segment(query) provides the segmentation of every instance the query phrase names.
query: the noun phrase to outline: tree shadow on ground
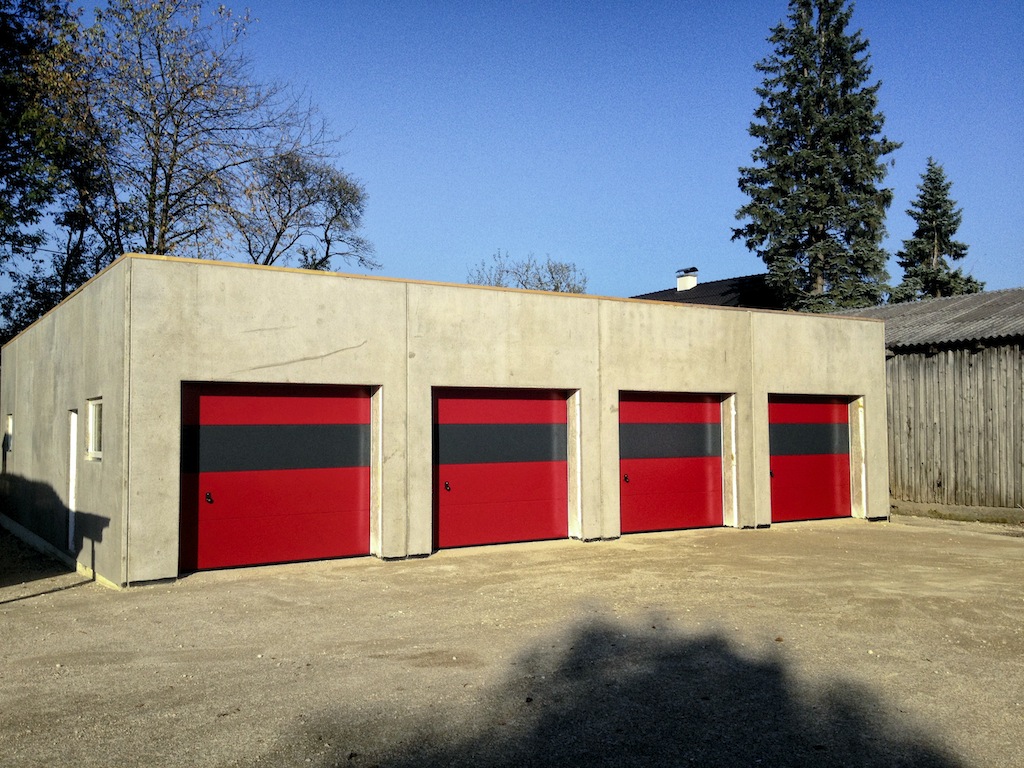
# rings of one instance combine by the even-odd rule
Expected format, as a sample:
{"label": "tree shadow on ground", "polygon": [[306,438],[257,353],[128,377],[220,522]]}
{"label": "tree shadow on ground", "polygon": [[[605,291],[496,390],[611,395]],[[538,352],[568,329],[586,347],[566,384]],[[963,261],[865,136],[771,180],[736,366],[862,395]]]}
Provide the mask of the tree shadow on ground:
{"label": "tree shadow on ground", "polygon": [[[598,622],[569,631],[563,642],[528,651],[513,666],[506,682],[483,697],[464,723],[444,719],[445,706],[440,702],[434,720],[409,728],[384,712],[379,717],[394,729],[382,751],[376,750],[366,732],[380,727],[341,713],[311,722],[285,752],[318,766],[538,766],[856,766],[860,768],[956,768],[961,762],[865,687],[836,679],[826,690],[805,691],[777,654],[758,658],[739,653],[719,633],[686,637],[656,629],[640,632]],[[314,750],[316,745],[332,744],[328,751]]]}
{"label": "tree shadow on ground", "polygon": [[[88,553],[87,564],[95,574],[96,544],[102,541],[110,522],[109,517],[81,511],[71,512],[51,485],[7,474],[0,477],[0,513],[15,525],[14,530],[23,529],[73,560],[84,551]],[[62,562],[54,555],[42,552],[22,540],[4,525],[0,525],[0,588],[51,578],[75,572],[74,565]],[[52,591],[68,588],[65,584]]]}
{"label": "tree shadow on ground", "polygon": [[4,527],[0,525],[0,588],[32,581],[50,578],[71,572],[71,567],[29,546]]}

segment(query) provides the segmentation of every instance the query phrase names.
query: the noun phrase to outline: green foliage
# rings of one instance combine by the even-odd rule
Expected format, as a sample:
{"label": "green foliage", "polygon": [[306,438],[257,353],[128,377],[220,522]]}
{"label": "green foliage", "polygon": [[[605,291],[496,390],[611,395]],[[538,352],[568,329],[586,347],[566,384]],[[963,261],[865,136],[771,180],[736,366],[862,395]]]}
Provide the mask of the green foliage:
{"label": "green foliage", "polygon": [[884,158],[900,146],[881,135],[884,117],[876,108],[879,83],[867,84],[871,74],[867,52],[868,42],[859,32],[846,32],[853,12],[844,0],[790,0],[787,23],[777,25],[769,38],[775,51],[755,67],[765,78],[756,92],[761,99],[748,132],[761,143],[752,152],[753,165],[740,168],[739,187],[750,199],[735,215],[745,224],[733,230],[733,239],[740,239],[768,265],[768,284],[791,309],[821,311],[879,304],[886,287],[886,253],[882,247],[885,213],[892,200],[892,190],[878,187],[888,173]]}
{"label": "green foliage", "polygon": [[958,269],[953,270],[948,262],[963,259],[967,254],[967,245],[953,239],[962,221],[962,211],[950,197],[952,183],[946,179],[944,168],[929,157],[926,170],[918,187],[919,194],[907,211],[917,225],[911,238],[903,242],[903,249],[897,255],[898,264],[904,269],[904,280],[893,291],[890,298],[892,302],[914,301],[921,298],[949,296],[980,292],[984,284]]}
{"label": "green foliage", "polygon": [[337,258],[375,269],[372,245],[356,234],[365,208],[365,190],[332,164],[331,140],[316,109],[283,86],[255,83],[243,45],[249,21],[220,6],[211,9],[201,0],[108,0],[96,9],[96,23],[85,30],[62,0],[0,0],[0,258],[11,286],[0,298],[3,321],[0,337],[10,338],[123,253],[135,251],[212,258],[238,256],[266,265],[288,260],[310,269],[329,269]]}
{"label": "green foliage", "polygon": [[75,90],[83,66],[75,47],[76,21],[64,2],[53,0],[0,0],[0,263],[38,248],[45,239],[39,224],[48,208],[69,185],[69,174],[82,166],[88,154],[88,146],[73,128],[77,122],[72,113],[79,102]]}
{"label": "green foliage", "polygon": [[507,252],[503,253],[499,250],[492,256],[490,264],[485,260],[471,270],[467,278],[469,284],[582,294],[586,292],[587,274],[573,263],[556,261],[548,256],[540,263],[532,253],[522,260],[513,260]]}
{"label": "green foliage", "polygon": [[0,259],[10,287],[0,298],[4,324],[0,329],[0,340],[6,340],[36,319],[109,262],[92,229],[91,217],[103,198],[100,159],[105,143],[86,101],[91,66],[82,51],[82,39],[77,17],[68,10],[66,3],[53,0],[0,0],[0,181]]}

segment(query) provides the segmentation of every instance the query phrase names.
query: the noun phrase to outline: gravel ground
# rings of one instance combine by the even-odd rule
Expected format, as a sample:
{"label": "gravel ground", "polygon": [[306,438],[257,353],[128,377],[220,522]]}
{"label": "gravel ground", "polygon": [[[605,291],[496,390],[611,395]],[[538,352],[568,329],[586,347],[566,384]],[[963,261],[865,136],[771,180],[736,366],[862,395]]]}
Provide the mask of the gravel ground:
{"label": "gravel ground", "polygon": [[25,766],[547,766],[1024,766],[1024,528],[897,517],[890,523],[849,520],[786,524],[755,532],[721,529],[629,536],[610,543],[551,542],[445,551],[424,559],[385,563],[369,558],[210,572],[122,591],[106,589],[39,555],[0,530],[0,766]]}

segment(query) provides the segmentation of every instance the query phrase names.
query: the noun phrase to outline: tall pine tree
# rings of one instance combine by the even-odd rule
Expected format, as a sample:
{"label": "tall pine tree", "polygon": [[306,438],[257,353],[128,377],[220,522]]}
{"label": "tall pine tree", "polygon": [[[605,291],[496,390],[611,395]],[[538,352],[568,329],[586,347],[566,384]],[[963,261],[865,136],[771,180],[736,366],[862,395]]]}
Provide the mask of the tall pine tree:
{"label": "tall pine tree", "polygon": [[884,117],[877,109],[879,82],[869,86],[868,42],[859,32],[846,32],[854,9],[844,0],[790,0],[787,21],[776,26],[768,39],[775,51],[754,67],[765,76],[757,92],[761,99],[748,132],[761,143],[752,153],[753,166],[740,168],[739,187],[750,199],[735,215],[744,225],[733,230],[733,239],[740,239],[768,265],[768,282],[788,307],[799,310],[822,311],[879,304],[886,287],[886,253],[882,247],[885,213],[892,200],[892,190],[879,187],[887,172],[885,157],[901,145],[881,135]]}
{"label": "tall pine tree", "polygon": [[926,171],[918,188],[919,194],[907,211],[917,225],[911,238],[903,242],[903,250],[897,254],[898,263],[904,270],[903,282],[892,291],[891,301],[900,302],[916,300],[921,298],[950,296],[980,292],[984,284],[958,269],[952,269],[947,259],[953,261],[963,259],[967,253],[967,245],[953,239],[962,221],[962,211],[950,197],[951,182],[947,180],[943,167],[929,157]]}

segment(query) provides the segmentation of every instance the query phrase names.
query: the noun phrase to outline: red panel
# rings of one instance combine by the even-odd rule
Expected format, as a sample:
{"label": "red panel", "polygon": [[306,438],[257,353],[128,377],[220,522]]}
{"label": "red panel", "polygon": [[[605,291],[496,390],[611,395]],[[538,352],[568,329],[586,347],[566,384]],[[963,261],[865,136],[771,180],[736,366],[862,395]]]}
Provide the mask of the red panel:
{"label": "red panel", "polygon": [[721,416],[721,398],[717,396],[685,396],[685,399],[653,397],[643,400],[641,395],[623,395],[620,401],[619,423],[719,423]]}
{"label": "red panel", "polygon": [[[722,462],[720,455],[715,457],[627,458],[620,459],[620,524],[622,533],[718,526],[723,524]],[[666,393],[622,393],[620,397],[619,424],[672,424],[691,423],[720,424],[722,396]]]}
{"label": "red panel", "polygon": [[438,394],[436,401],[436,419],[438,424],[489,424],[566,423],[566,398],[564,393],[549,391],[485,390],[444,390]]}
{"label": "red panel", "polygon": [[831,455],[771,456],[772,522],[847,517],[852,514],[850,492],[851,475],[849,454]]}
{"label": "red panel", "polygon": [[[770,456],[771,480],[772,522],[849,517],[852,512],[850,455],[845,453]],[[849,418],[849,399],[840,397],[792,396],[774,395],[769,398],[769,422],[799,424],[829,423],[846,424]]]}
{"label": "red panel", "polygon": [[[344,468],[229,472],[182,473],[181,483],[180,567],[182,571],[369,554],[369,466]],[[182,417],[184,425],[360,424],[369,424],[369,388],[292,385],[197,384],[182,387]]]}
{"label": "red panel", "polygon": [[568,536],[567,462],[524,462],[520,463],[443,465],[437,468],[438,508],[435,524],[435,543],[439,548],[562,538]]}
{"label": "red panel", "polygon": [[[440,548],[561,538],[568,536],[567,461],[501,463],[449,464],[435,467],[435,513],[434,526],[435,546]],[[559,391],[461,389],[438,390],[435,399],[435,419],[437,424],[566,424],[566,393]]]}
{"label": "red panel", "polygon": [[369,554],[369,467],[335,469],[202,473],[196,482],[185,481],[197,491],[198,518],[195,567],[200,569],[361,555]]}
{"label": "red panel", "polygon": [[772,396],[769,401],[769,423],[848,423],[849,405],[847,399],[837,398],[818,398],[800,401],[788,397]]}
{"label": "red panel", "polygon": [[620,463],[621,470],[620,483],[621,529],[623,533],[717,526],[723,525],[722,478],[722,461],[720,457],[696,458],[623,459]]}
{"label": "red panel", "polygon": [[369,391],[363,388],[308,387],[304,386],[202,385],[202,395],[184,410],[184,424],[223,425],[304,424],[368,424],[370,415]]}

